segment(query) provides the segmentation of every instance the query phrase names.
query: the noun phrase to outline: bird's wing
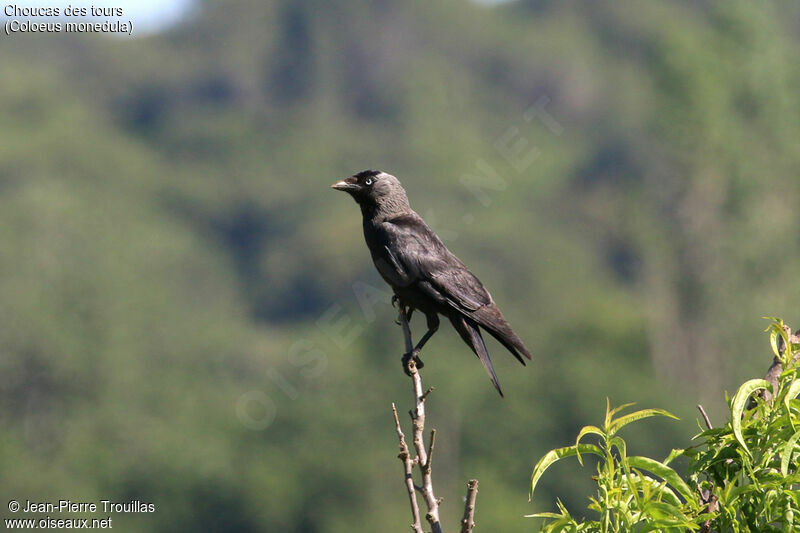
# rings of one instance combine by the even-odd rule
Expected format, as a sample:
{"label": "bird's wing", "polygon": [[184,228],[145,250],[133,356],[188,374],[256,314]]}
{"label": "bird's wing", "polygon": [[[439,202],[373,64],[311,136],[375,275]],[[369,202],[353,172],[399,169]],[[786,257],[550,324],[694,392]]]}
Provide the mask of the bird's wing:
{"label": "bird's wing", "polygon": [[445,302],[454,309],[465,315],[485,329],[502,344],[524,365],[524,357],[528,359],[532,358],[530,353],[509,325],[485,288],[477,277],[454,255],[445,246],[438,237],[415,212],[392,219],[386,223],[389,240],[392,244],[391,260],[401,270],[404,277],[410,283],[415,283],[417,288],[435,300]]}
{"label": "bird's wing", "polygon": [[454,255],[449,251],[439,238],[417,214],[413,213],[393,218],[385,223],[389,239],[392,244],[391,258],[403,271],[407,278],[418,282],[421,290],[434,291],[430,296],[436,299],[444,299],[454,308],[463,312],[472,312],[492,303],[491,297],[478,278]]}

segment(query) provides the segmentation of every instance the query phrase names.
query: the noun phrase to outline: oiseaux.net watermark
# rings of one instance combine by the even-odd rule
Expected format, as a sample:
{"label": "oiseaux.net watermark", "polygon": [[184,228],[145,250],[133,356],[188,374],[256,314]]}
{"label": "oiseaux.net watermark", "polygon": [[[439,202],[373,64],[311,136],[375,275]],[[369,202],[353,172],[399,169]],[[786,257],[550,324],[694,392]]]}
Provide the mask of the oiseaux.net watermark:
{"label": "oiseaux.net watermark", "polygon": [[84,502],[73,501],[68,499],[62,499],[55,501],[35,501],[26,499],[21,501],[17,500],[10,500],[7,505],[8,511],[14,513],[14,517],[4,518],[5,529],[77,529],[81,528],[94,529],[110,529],[114,527],[114,520],[124,514],[150,513],[155,512],[156,508],[154,503],[135,500],[120,502],[107,499],[102,499],[98,501]]}

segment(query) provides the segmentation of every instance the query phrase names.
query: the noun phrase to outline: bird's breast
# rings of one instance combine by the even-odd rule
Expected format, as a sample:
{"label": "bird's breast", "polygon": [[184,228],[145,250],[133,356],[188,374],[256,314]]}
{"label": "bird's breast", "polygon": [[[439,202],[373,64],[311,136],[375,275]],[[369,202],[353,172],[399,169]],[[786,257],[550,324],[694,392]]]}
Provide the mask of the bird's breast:
{"label": "bird's breast", "polygon": [[394,243],[391,242],[391,238],[378,225],[364,223],[364,236],[374,264],[379,273],[387,283],[395,287],[401,287],[409,285],[412,281],[396,257],[390,250]]}

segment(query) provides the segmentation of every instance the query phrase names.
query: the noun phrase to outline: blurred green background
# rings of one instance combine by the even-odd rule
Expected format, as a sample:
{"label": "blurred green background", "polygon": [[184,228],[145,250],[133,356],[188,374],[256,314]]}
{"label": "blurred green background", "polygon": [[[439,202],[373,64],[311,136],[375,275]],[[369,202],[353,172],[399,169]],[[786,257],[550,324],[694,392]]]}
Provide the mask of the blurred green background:
{"label": "blurred green background", "polygon": [[[434,479],[446,528],[457,523],[468,478],[481,480],[476,517],[479,531],[531,531],[537,524],[521,515],[553,509],[557,495],[580,517],[593,469],[559,465],[543,479],[534,502],[527,503],[527,482],[534,462],[549,449],[572,443],[580,426],[600,422],[606,401],[669,409],[682,421],[650,420],[626,434],[632,453],[659,457],[690,442],[701,401],[715,422],[724,420],[724,391],[763,373],[770,362],[762,315],[799,322],[800,216],[800,4],[786,1],[518,1],[486,6],[464,0],[412,1],[243,0],[198,2],[180,22],[151,35],[117,38],[94,35],[13,35],[0,41],[0,501],[16,500],[153,501],[155,513],[115,516],[114,528],[124,531],[297,532],[404,531],[410,522],[390,406],[410,407],[410,386],[399,365],[403,343],[387,289],[369,261],[356,205],[328,184],[367,167],[397,174],[416,209],[484,282],[535,357],[524,370],[492,339],[488,345],[507,398],[499,399],[479,363],[448,326],[426,346],[424,382],[437,388],[429,402],[429,426],[439,429]],[[415,336],[424,332],[424,320],[414,317]]]}

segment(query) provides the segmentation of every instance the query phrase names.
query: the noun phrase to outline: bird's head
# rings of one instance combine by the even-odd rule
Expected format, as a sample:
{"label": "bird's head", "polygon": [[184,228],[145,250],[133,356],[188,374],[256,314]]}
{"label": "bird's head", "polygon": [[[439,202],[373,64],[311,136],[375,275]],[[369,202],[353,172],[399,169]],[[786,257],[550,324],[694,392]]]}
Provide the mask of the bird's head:
{"label": "bird's head", "polygon": [[363,212],[404,212],[410,209],[405,191],[397,178],[380,170],[364,170],[346,179],[334,183],[331,187],[337,190],[347,192],[362,208]]}

